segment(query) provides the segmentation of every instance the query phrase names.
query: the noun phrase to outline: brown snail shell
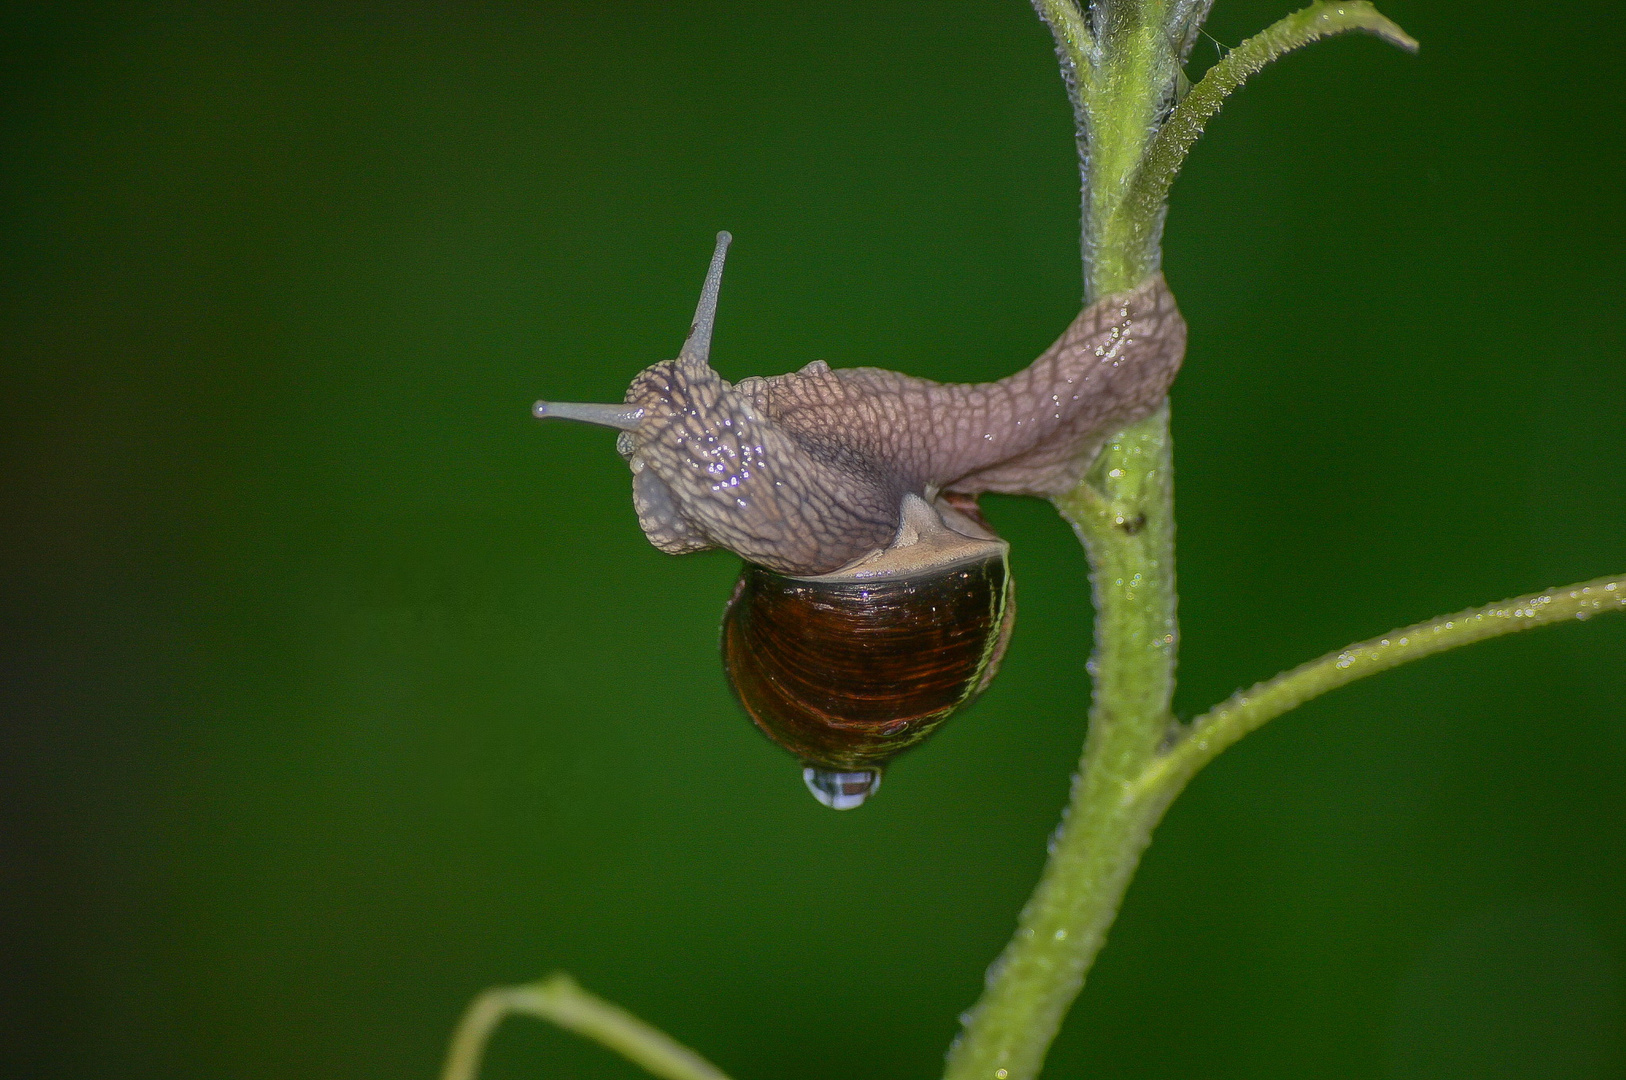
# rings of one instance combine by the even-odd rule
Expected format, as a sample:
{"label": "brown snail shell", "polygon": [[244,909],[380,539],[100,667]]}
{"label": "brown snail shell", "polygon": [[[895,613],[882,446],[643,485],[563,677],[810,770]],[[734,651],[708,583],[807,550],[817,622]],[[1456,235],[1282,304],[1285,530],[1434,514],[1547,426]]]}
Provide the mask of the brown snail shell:
{"label": "brown snail shell", "polygon": [[632,470],[634,506],[650,543],[669,554],[724,547],[746,560],[723,622],[724,666],[736,693],[757,726],[804,763],[804,779],[819,801],[839,809],[857,805],[873,792],[888,758],[917,743],[988,684],[1009,637],[1014,611],[1006,545],[981,520],[974,501],[981,491],[1057,496],[1076,485],[1107,435],[1157,409],[1184,356],[1185,326],[1160,275],[1087,307],[1034,364],[996,383],[944,384],[874,368],[834,369],[819,361],[787,375],[728,383],[709,365],[710,339],[729,234],[720,233],[693,324],[678,358],[649,366],[634,379],[621,406],[536,402],[533,415],[588,421],[620,429],[617,446]]}
{"label": "brown snail shell", "polygon": [[806,577],[789,576],[746,563],[723,620],[722,653],[730,683],[749,716],[768,737],[803,761],[805,783],[820,802],[841,810],[860,804],[877,788],[886,761],[919,742],[988,684],[1002,657],[1015,616],[1007,544],[974,518],[946,504],[934,507],[913,494],[904,496],[899,533],[890,546],[835,573]]}

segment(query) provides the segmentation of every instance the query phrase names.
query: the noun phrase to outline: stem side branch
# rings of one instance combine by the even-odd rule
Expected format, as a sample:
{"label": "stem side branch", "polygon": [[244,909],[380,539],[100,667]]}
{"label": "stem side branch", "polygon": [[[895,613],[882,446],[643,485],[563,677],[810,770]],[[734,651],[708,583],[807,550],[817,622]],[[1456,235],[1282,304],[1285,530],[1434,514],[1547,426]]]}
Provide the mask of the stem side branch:
{"label": "stem side branch", "polygon": [[1323,693],[1408,662],[1487,639],[1560,622],[1586,619],[1605,612],[1626,610],[1626,575],[1592,580],[1511,599],[1408,626],[1325,655],[1239,692],[1192,722],[1180,739],[1153,762],[1134,784],[1131,797],[1145,797],[1156,791],[1177,792],[1193,775],[1225,749],[1270,720]]}
{"label": "stem side branch", "polygon": [[1326,37],[1347,32],[1367,32],[1409,52],[1417,52],[1420,43],[1364,0],[1320,1],[1287,16],[1242,43],[1217,62],[1172,111],[1149,145],[1139,172],[1117,213],[1124,217],[1125,245],[1132,251],[1155,245],[1171,185],[1190,149],[1227,96],[1267,64],[1289,52]]}

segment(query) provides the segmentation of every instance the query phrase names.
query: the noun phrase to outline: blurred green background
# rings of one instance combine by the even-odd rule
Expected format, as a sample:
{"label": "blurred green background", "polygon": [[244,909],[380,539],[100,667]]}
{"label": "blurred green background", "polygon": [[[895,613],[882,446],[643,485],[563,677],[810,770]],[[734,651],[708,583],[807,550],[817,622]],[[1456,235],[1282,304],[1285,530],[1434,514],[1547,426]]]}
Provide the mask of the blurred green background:
{"label": "blurred green background", "polygon": [[[1036,875],[1081,742],[1089,629],[1081,552],[1046,504],[990,498],[987,512],[1012,542],[1022,611],[1005,671],[984,700],[894,767],[877,799],[852,814],[824,810],[730,701],[716,658],[718,620],[737,565],[727,554],[664,557],[642,539],[609,433],[530,420],[533,398],[616,400],[636,370],[677,350],[717,228],[736,233],[714,355],[726,377],[785,372],[817,358],[958,380],[996,378],[1030,361],[1077,311],[1076,187],[1069,119],[1046,33],[1020,0],[929,4],[9,4],[0,18],[4,401],[4,973],[0,1075],[23,1078],[431,1078],[452,1022],[476,990],[565,968],[748,1080],[931,1076]],[[1425,43],[1417,58],[1353,37],[1288,57],[1230,100],[1176,186],[1165,267],[1193,330],[1174,399],[1180,508],[1183,716],[1285,666],[1410,620],[1626,568],[1626,382],[1618,7],[1390,0],[1383,7]],[[1112,939],[1051,1057],[1050,1075],[1135,1078],[1597,1078],[1626,1076],[1626,618],[1491,642],[1354,686],[1274,723],[1202,774],[1163,824]],[[486,1077],[636,1077],[632,1066],[535,1023],[500,1031]],[[1231,45],[1287,10],[1278,0],[1220,0],[1208,30]]]}

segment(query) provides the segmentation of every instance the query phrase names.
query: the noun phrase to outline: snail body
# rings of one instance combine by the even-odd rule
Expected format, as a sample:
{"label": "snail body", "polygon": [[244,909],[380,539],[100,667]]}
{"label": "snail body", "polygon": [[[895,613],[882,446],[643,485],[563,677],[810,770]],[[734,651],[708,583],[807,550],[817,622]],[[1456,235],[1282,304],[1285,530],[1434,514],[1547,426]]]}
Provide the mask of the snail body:
{"label": "snail body", "polygon": [[1055,496],[1077,484],[1107,434],[1154,411],[1165,395],[1185,349],[1185,326],[1160,276],[1085,309],[1055,344],[1024,370],[992,384],[945,384],[875,368],[833,369],[819,361],[787,375],[726,382],[708,365],[711,330],[729,235],[721,232],[690,334],[676,359],[649,366],[634,379],[621,406],[537,402],[534,415],[591,421],[620,429],[617,446],[633,472],[634,507],[650,543],[671,554],[725,547],[746,561],[723,621],[724,666],[736,694],[761,731],[802,760],[807,787],[827,806],[855,807],[876,789],[886,760],[923,739],[947,716],[982,691],[996,670],[1015,617],[1007,545],[982,521],[974,498],[985,491]]}

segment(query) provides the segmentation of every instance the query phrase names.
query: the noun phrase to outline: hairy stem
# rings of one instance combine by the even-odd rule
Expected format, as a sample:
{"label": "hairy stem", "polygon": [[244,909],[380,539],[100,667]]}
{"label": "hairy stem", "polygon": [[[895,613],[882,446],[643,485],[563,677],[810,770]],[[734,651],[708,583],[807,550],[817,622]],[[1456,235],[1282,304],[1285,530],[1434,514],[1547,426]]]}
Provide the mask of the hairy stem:
{"label": "hairy stem", "polygon": [[[1146,782],[1169,757],[1159,749],[1176,729],[1169,713],[1177,646],[1170,439],[1167,407],[1111,438],[1086,481],[1055,503],[1084,543],[1091,568],[1096,613],[1089,728],[1072,795],[1040,882],[1020,917],[1017,932],[989,973],[986,989],[948,1057],[946,1080],[1032,1080],[1101,947],[1156,824],[1201,760],[1190,758],[1188,772],[1168,771],[1166,782]],[[1088,21],[1074,0],[1034,0],[1054,36],[1080,139],[1083,203],[1082,247],[1086,300],[1135,287],[1158,268],[1167,192],[1188,148],[1226,94],[1270,59],[1320,36],[1348,29],[1367,29],[1414,48],[1416,43],[1364,3],[1318,4],[1286,19],[1231,53],[1179,107],[1180,61],[1208,6],[1158,0],[1095,0]]]}
{"label": "hairy stem", "polygon": [[1082,95],[1090,141],[1086,168],[1083,253],[1087,301],[1136,286],[1159,268],[1161,209],[1150,223],[1139,223],[1125,203],[1161,121],[1167,103],[1173,95],[1180,70],[1167,35],[1164,5],[1156,0],[1110,5],[1112,14],[1097,55],[1093,81]]}
{"label": "hairy stem", "polygon": [[948,1060],[948,1080],[1028,1080],[1039,1072],[1046,1052],[1106,936],[1153,828],[1169,801],[1153,791],[1150,798],[1126,797],[1168,733],[1177,641],[1173,563],[1172,479],[1166,409],[1118,434],[1104,447],[1090,478],[1056,503],[1089,551],[1096,610],[1096,643],[1091,665],[1094,683],[1088,734],[1073,797],[1040,882],[1020,918],[1017,933],[990,972],[989,984]]}
{"label": "hairy stem", "polygon": [[1238,693],[1195,720],[1135,782],[1133,797],[1146,797],[1157,791],[1177,792],[1187,780],[1221,752],[1268,721],[1323,693],[1407,662],[1483,640],[1559,622],[1587,619],[1598,613],[1626,610],[1626,574],[1585,582],[1515,598],[1408,626],[1323,656]]}
{"label": "hairy stem", "polygon": [[580,988],[569,976],[559,973],[537,983],[486,990],[469,1005],[454,1034],[441,1080],[475,1080],[486,1045],[498,1024],[509,1015],[523,1015],[549,1021],[610,1048],[663,1080],[728,1080],[726,1075],[691,1050],[622,1009]]}

